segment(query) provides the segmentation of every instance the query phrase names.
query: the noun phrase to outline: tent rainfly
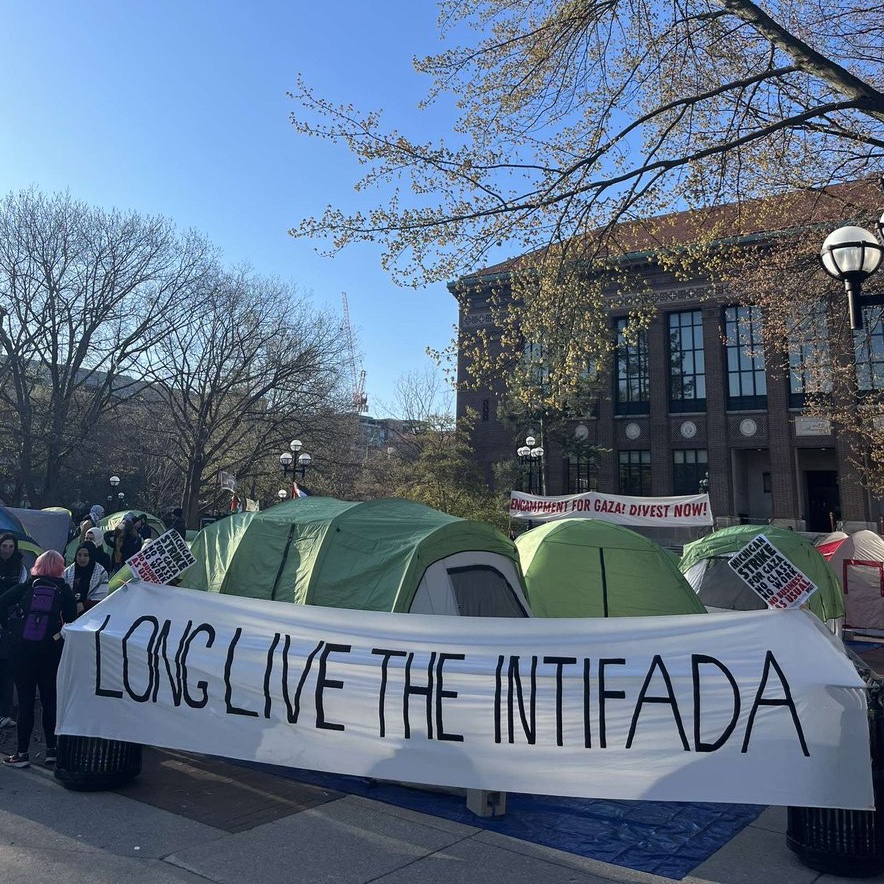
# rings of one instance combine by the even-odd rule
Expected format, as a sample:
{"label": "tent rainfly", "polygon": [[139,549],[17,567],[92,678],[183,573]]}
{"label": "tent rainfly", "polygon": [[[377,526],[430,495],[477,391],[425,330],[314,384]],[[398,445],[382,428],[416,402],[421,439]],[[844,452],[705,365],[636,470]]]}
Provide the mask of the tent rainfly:
{"label": "tent rainfly", "polygon": [[708,610],[759,610],[767,607],[763,601],[728,565],[728,560],[757,535],[762,534],[797,568],[817,585],[818,589],[811,595],[808,604],[810,610],[837,632],[843,622],[844,606],[840,584],[823,557],[810,541],[796,532],[772,526],[740,525],[719,530],[685,547],[679,567]]}
{"label": "tent rainfly", "polygon": [[487,523],[463,520],[408,500],[386,499],[357,503],[317,497],[305,497],[279,504],[266,511],[235,514],[206,526],[191,544],[196,563],[180,577],[181,585],[206,591],[313,605],[383,611],[480,616],[529,617],[515,545]]}
{"label": "tent rainfly", "polygon": [[529,604],[534,615],[544,617],[613,617],[705,613],[705,608],[679,570],[677,561],[655,542],[623,526],[600,520],[573,518],[543,524],[519,536],[516,542],[525,579]]}
{"label": "tent rainfly", "polygon": [[849,535],[842,531],[836,531],[821,536],[813,540],[814,545],[828,562],[840,546],[847,539]]}

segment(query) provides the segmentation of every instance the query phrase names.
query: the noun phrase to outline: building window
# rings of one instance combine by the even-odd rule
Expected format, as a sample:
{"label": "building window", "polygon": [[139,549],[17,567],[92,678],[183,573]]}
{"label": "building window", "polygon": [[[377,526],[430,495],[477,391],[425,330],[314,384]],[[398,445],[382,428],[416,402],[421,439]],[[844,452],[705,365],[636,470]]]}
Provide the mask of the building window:
{"label": "building window", "polygon": [[854,342],[856,358],[856,372],[858,389],[862,392],[876,390],[884,390],[884,307],[876,306],[864,308],[864,328],[854,332]]}
{"label": "building window", "polygon": [[522,366],[527,384],[540,389],[547,383],[549,376],[549,367],[546,360],[543,344],[528,342],[523,346]]}
{"label": "building window", "polygon": [[563,459],[564,483],[564,494],[574,494],[597,490],[598,486],[598,469],[595,460],[584,458],[571,454]]}
{"label": "building window", "polygon": [[762,409],[767,407],[767,394],[760,308],[753,306],[732,306],[725,309],[725,326],[728,384],[727,408],[731,410]]}
{"label": "building window", "polygon": [[669,314],[670,402],[669,406],[670,412],[699,412],[706,410],[706,388],[702,317],[700,309]]}
{"label": "building window", "polygon": [[825,305],[818,300],[806,310],[801,310],[795,326],[790,332],[788,345],[790,369],[789,380],[790,384],[789,405],[793,408],[805,407],[807,395],[831,393],[832,387],[832,376]]}
{"label": "building window", "polygon": [[624,318],[617,321],[615,412],[620,415],[631,414],[649,414],[649,385],[647,336],[645,330],[639,330],[633,343],[628,342],[625,335],[628,320]]}
{"label": "building window", "polygon": [[708,471],[707,451],[697,449],[673,450],[673,494],[678,495],[686,495],[695,494],[701,491],[700,481],[705,477]]}
{"label": "building window", "polygon": [[482,405],[481,420],[485,422],[489,421],[490,413],[490,402],[488,398],[483,398]]}
{"label": "building window", "polygon": [[636,496],[646,496],[651,494],[651,480],[650,451],[646,450],[619,452],[619,490],[621,494]]}

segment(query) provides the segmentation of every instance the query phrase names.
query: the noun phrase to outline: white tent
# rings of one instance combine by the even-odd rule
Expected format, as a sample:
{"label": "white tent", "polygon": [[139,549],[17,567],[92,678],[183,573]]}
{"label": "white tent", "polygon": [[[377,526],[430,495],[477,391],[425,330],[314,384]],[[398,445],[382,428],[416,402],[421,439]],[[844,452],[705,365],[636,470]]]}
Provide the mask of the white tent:
{"label": "white tent", "polygon": [[869,629],[884,630],[884,540],[873,531],[861,530],[851,535],[842,542],[829,560],[829,564],[841,582],[844,594],[845,610],[845,626],[856,629]]}

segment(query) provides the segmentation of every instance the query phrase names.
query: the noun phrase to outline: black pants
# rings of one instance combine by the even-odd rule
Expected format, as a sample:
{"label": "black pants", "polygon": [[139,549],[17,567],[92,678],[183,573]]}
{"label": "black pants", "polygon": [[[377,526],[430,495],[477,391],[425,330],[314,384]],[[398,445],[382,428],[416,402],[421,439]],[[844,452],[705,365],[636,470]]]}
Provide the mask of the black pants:
{"label": "black pants", "polygon": [[63,643],[57,640],[52,647],[45,650],[37,651],[17,649],[13,657],[13,676],[18,695],[19,706],[17,724],[18,752],[24,753],[28,752],[34,725],[36,693],[39,688],[42,711],[42,725],[47,748],[55,748],[56,744],[55,732],[57,699],[56,686],[56,679]]}
{"label": "black pants", "polygon": [[7,657],[0,656],[0,717],[13,717],[14,699],[14,693],[12,673],[12,665],[11,660]]}

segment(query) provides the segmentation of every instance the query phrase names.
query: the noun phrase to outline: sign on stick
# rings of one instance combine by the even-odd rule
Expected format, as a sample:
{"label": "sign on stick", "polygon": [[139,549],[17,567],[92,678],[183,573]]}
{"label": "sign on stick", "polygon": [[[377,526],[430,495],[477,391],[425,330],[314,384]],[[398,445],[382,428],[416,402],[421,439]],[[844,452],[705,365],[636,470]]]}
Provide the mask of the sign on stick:
{"label": "sign on stick", "polygon": [[153,583],[169,584],[179,575],[196,561],[185,541],[176,530],[170,529],[142,550],[128,559],[126,563],[137,577],[145,581]]}
{"label": "sign on stick", "polygon": [[818,587],[787,558],[761,533],[735,554],[729,561],[730,566],[762,599],[770,608],[783,609],[802,606]]}

